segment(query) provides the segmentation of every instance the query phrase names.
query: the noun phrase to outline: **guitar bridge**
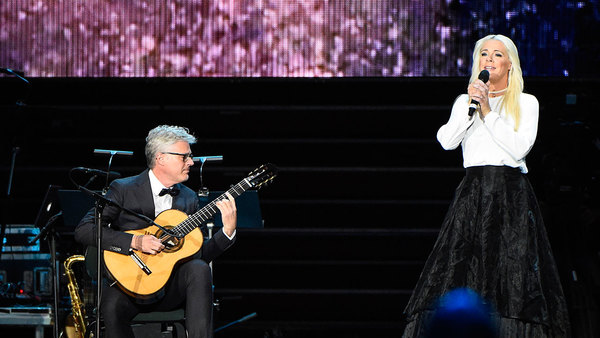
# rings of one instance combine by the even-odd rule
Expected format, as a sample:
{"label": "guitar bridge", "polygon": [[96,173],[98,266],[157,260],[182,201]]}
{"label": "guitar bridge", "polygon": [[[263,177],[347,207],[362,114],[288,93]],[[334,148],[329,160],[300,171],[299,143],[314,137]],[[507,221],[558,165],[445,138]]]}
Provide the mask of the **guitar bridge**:
{"label": "guitar bridge", "polygon": [[146,273],[146,275],[150,275],[152,272],[148,267],[135,252],[131,251],[130,254],[130,256],[133,260],[144,273]]}

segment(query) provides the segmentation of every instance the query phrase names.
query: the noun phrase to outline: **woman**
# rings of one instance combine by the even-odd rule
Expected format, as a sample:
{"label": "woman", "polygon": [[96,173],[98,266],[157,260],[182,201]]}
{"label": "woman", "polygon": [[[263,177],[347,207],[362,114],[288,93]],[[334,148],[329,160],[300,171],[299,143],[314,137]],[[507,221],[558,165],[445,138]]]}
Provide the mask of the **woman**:
{"label": "woman", "polygon": [[[426,333],[427,323],[437,299],[454,288],[467,287],[476,291],[494,308],[498,337],[565,337],[570,334],[567,310],[557,271],[535,195],[525,174],[528,170],[524,159],[533,146],[537,132],[539,105],[535,96],[523,93],[523,81],[517,49],[510,39],[501,35],[489,35],[479,40],[474,47],[472,73],[467,94],[460,95],[454,103],[449,121],[439,129],[437,137],[443,148],[450,150],[462,145],[464,164],[466,175],[455,192],[455,197],[445,218],[438,238],[405,311],[408,322],[404,333],[404,337],[421,337]],[[486,84],[477,78],[482,70],[489,71],[489,80]],[[468,115],[470,101],[478,101],[477,113]]]}

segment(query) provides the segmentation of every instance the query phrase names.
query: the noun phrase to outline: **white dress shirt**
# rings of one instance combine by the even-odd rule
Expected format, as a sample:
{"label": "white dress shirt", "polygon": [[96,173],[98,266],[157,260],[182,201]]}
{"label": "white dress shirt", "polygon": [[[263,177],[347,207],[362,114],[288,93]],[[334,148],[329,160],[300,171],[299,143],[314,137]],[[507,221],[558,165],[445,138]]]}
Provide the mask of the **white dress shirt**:
{"label": "white dress shirt", "polygon": [[156,177],[152,170],[149,170],[149,178],[153,197],[155,209],[155,218],[159,214],[164,211],[172,208],[173,198],[169,193],[159,197],[159,193],[165,188],[169,188],[163,185]]}
{"label": "white dress shirt", "polygon": [[489,99],[491,110],[482,120],[479,113],[475,113],[472,118],[468,116],[468,108],[469,98],[467,94],[460,95],[454,103],[449,121],[438,130],[437,138],[444,149],[449,150],[457,148],[459,144],[462,145],[463,155],[463,166],[466,168],[474,166],[492,165],[497,166],[508,166],[520,169],[523,174],[528,172],[525,159],[536,139],[539,114],[539,103],[533,95],[521,93],[520,100],[521,115],[519,129],[515,132],[514,127],[515,123],[511,117],[506,115],[504,110],[498,112],[503,96]]}

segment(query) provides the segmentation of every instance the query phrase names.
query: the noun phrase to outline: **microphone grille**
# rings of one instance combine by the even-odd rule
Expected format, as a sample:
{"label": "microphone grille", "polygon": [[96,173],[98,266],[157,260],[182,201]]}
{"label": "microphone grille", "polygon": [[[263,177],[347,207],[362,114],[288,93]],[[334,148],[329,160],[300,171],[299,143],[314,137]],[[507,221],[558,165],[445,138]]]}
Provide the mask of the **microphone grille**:
{"label": "microphone grille", "polygon": [[478,79],[485,83],[489,80],[489,71],[484,69],[484,70],[481,71],[478,77]]}

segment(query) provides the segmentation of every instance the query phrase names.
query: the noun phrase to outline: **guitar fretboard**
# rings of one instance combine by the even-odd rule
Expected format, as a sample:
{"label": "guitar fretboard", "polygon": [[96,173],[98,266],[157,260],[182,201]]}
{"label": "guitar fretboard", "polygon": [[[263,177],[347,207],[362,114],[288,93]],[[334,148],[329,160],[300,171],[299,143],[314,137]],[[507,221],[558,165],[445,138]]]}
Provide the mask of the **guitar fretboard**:
{"label": "guitar fretboard", "polygon": [[184,221],[172,229],[177,235],[185,236],[190,232],[204,223],[219,211],[216,205],[217,202],[223,199],[227,198],[226,193],[230,193],[235,199],[248,189],[252,187],[247,178],[246,178],[219,196],[195,213],[191,215]]}

